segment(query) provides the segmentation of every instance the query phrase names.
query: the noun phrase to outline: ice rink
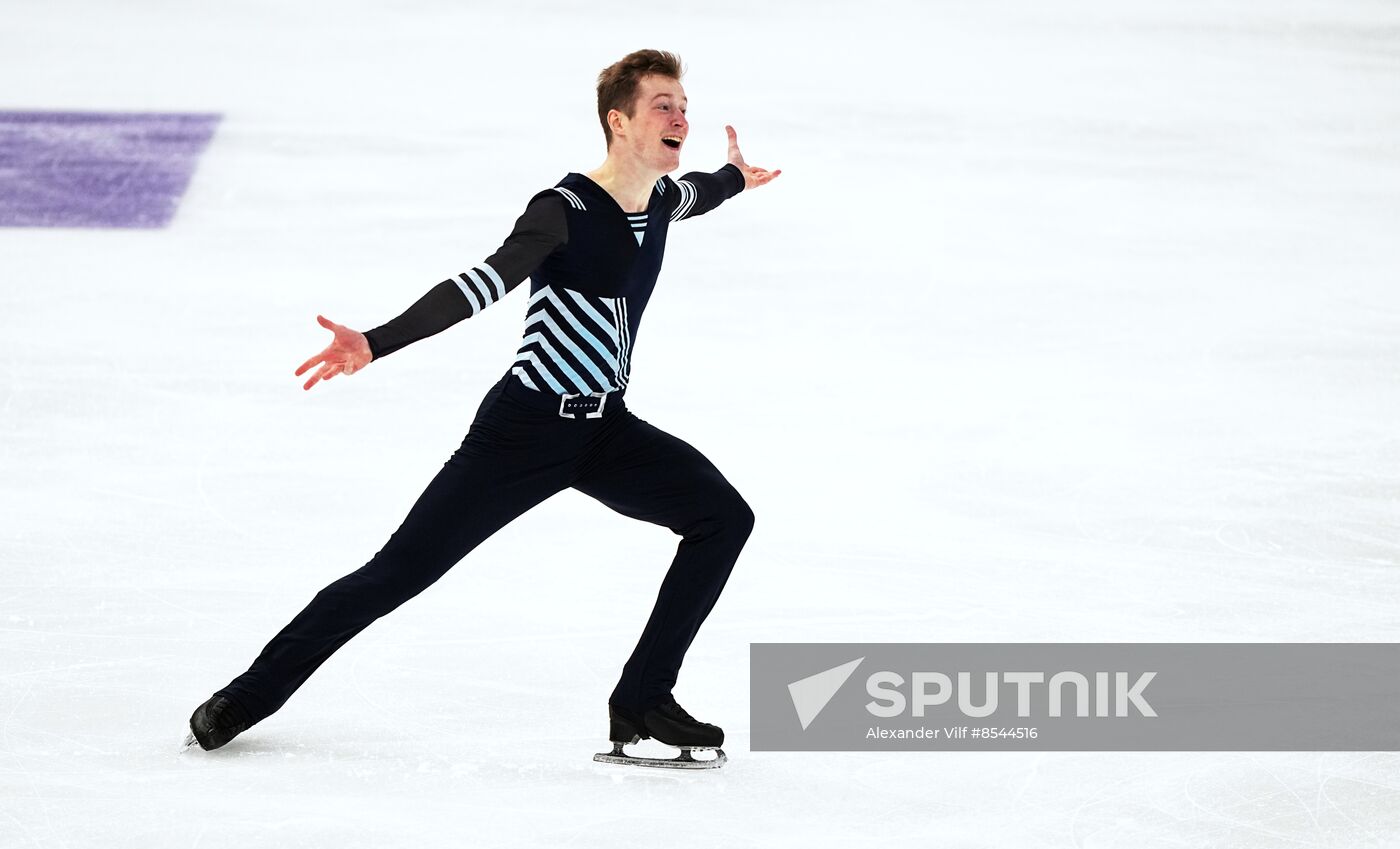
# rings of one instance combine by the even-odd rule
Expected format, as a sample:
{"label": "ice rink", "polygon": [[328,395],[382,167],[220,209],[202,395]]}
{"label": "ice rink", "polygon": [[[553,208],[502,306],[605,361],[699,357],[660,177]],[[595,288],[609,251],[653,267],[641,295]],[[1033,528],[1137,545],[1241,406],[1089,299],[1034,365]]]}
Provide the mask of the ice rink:
{"label": "ice rink", "polygon": [[[1400,847],[1400,753],[781,753],[749,751],[750,642],[1400,642],[1400,5],[1371,1],[828,3],[403,2],[175,3],[0,0],[0,111],[189,112],[221,116],[168,226],[0,227],[0,847],[7,849],[218,847]],[[720,168],[731,123],[750,163],[784,171],[776,182],[671,230],[666,264],[636,343],[628,407],[706,453],[755,508],[757,529],[681,673],[676,698],[729,733],[725,769],[683,774],[593,764],[606,745],[606,701],[677,544],[669,530],[628,520],[575,491],[558,495],[490,539],[432,588],[349,643],[277,714],[217,752],[178,752],[191,710],[240,671],[319,588],[368,561],[461,440],[483,394],[511,364],[526,304],[523,294],[353,375],[303,391],[294,368],[330,341],[316,314],[365,331],[495,250],[532,194],[604,159],[592,85],[600,68],[643,46],[684,57],[691,129],[681,171]],[[34,177],[0,158],[1,200]]]}

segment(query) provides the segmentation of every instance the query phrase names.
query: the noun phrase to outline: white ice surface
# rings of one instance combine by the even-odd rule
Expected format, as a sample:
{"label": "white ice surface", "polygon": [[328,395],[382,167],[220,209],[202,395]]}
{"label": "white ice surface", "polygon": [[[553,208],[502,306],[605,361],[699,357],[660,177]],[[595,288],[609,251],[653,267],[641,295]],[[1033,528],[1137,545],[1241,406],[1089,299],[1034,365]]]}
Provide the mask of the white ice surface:
{"label": "white ice surface", "polygon": [[[0,229],[0,848],[38,847],[683,846],[1347,847],[1400,845],[1400,757],[1395,754],[1003,753],[794,754],[749,752],[747,658],[751,641],[1400,641],[1400,6],[1383,2],[556,3],[7,3],[0,31],[0,107],[215,111],[226,114],[172,226],[160,231]],[[630,407],[705,451],[755,506],[758,528],[683,671],[677,694],[691,712],[726,726],[732,763],[715,774],[653,774],[591,764],[605,737],[604,700],[643,622],[676,537],[622,518],[575,492],[558,496],[492,538],[438,584],[346,646],[275,716],[220,752],[175,754],[189,711],[238,672],[315,591],[375,553],[463,435],[481,395],[511,361],[525,304],[519,296],[355,375],[303,392],[292,370],[327,341],[315,314],[367,330],[494,249],[531,193],[603,158],[591,87],[600,67],[642,45],[676,49],[687,61],[692,130],[682,170],[718,168],[731,122],[751,163],[785,170],[776,183],[676,229],[637,344]]]}

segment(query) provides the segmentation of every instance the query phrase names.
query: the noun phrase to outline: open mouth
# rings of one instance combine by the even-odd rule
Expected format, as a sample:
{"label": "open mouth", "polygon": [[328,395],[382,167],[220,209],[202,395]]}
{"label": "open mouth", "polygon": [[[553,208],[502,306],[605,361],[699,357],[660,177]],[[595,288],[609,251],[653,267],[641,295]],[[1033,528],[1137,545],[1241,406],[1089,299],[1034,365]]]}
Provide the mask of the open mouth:
{"label": "open mouth", "polygon": [[682,139],[677,136],[667,136],[662,139],[663,143],[672,149],[677,150],[681,147]]}

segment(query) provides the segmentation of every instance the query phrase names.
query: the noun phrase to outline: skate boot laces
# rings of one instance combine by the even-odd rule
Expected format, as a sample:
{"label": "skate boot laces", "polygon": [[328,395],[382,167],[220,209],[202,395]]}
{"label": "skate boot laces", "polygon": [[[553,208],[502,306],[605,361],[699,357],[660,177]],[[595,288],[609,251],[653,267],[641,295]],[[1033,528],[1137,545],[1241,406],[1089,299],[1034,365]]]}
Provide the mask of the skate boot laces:
{"label": "skate boot laces", "polygon": [[670,714],[677,719],[682,719],[687,722],[709,727],[718,728],[712,724],[699,721],[692,716],[677,702],[672,698],[658,705],[657,709]]}

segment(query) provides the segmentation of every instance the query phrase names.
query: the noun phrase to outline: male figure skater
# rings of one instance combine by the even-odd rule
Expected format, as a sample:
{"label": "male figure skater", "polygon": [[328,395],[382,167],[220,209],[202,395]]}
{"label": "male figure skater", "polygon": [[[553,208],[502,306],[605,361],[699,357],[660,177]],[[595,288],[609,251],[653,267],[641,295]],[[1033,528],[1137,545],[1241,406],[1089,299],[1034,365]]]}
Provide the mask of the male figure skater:
{"label": "male figure skater", "polygon": [[[707,212],[744,189],[764,185],[780,174],[745,164],[733,128],[728,126],[728,164],[714,173],[693,172],[671,180],[689,131],[680,58],[665,52],[642,49],[603,70],[598,79],[598,111],[607,142],[607,159],[591,173],[569,173],[556,186],[534,195],[499,251],[473,268],[434,287],[400,316],[363,334],[318,316],[319,323],[334,333],[332,344],[298,368],[297,376],[319,366],[303,387],[358,371],[372,362],[480,312],[531,277],[523,339],[512,366],[487,393],[464,440],[380,551],[365,566],[325,587],[266,647],[250,667],[193,712],[187,744],[215,750],[277,710],[329,656],[363,629],[428,587],[492,533],[554,494],[572,486],[624,515],[669,527],[682,538],[646,626],[609,699],[611,753],[600,760],[693,767],[723,764],[723,751],[710,760],[692,760],[691,749],[720,749],[723,730],[696,720],[677,704],[671,692],[685,653],[715,603],[752,528],[753,513],[740,495],[697,449],[635,417],[623,402],[641,317],[660,271],[669,224]],[[677,759],[634,759],[621,745],[650,737],[683,750]]]}

